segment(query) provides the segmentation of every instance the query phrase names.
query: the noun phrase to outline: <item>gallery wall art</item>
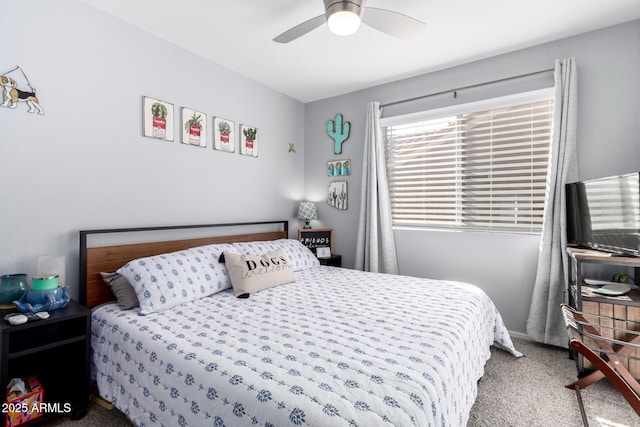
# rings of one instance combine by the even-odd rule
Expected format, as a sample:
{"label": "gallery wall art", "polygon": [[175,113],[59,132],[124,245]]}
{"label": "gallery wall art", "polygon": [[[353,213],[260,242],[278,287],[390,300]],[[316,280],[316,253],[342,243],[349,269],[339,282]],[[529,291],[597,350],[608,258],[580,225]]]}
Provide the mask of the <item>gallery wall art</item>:
{"label": "gallery wall art", "polygon": [[252,126],[241,124],[240,127],[240,136],[241,140],[240,147],[240,154],[256,157],[258,156],[259,139],[258,134],[258,129]]}
{"label": "gallery wall art", "polygon": [[347,159],[343,159],[345,160],[329,161],[327,164],[327,172],[328,176],[343,176],[350,175],[351,161]]}
{"label": "gallery wall art", "polygon": [[182,109],[182,143],[202,147],[207,147],[207,114],[184,107]]}
{"label": "gallery wall art", "polygon": [[[236,125],[236,121],[217,116],[211,116],[213,121],[209,122],[207,113],[187,107],[181,107],[180,118],[179,116],[181,140],[183,144],[207,148],[210,137],[212,141],[211,147],[215,150],[231,153],[235,153],[238,146],[240,154],[252,157],[258,157],[259,143],[259,131],[257,127],[245,124]],[[143,96],[143,136],[168,141],[173,141],[175,128],[174,119],[174,104],[164,101],[154,97]],[[289,143],[289,152],[295,153],[294,145]],[[210,124],[213,128],[213,132],[208,131]]]}
{"label": "gallery wall art", "polygon": [[348,200],[347,181],[333,181],[329,183],[327,203],[337,209],[342,210],[346,210],[348,206]]}
{"label": "gallery wall art", "polygon": [[143,136],[148,137],[169,141],[174,141],[174,108],[173,104],[153,98],[144,96],[143,101]]}
{"label": "gallery wall art", "polygon": [[230,120],[218,117],[214,117],[213,123],[214,135],[214,141],[213,148],[217,150],[234,153],[235,151],[236,139],[235,122]]}

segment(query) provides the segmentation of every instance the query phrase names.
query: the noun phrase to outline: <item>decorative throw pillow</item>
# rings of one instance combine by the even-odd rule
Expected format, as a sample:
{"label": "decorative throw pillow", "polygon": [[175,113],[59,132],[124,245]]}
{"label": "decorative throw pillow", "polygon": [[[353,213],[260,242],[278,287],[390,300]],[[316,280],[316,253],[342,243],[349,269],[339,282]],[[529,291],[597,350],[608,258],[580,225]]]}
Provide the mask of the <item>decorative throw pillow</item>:
{"label": "decorative throw pillow", "polygon": [[231,280],[235,297],[240,297],[272,287],[287,283],[294,282],[296,277],[291,265],[288,260],[284,251],[280,248],[272,252],[267,253],[263,255],[243,255],[235,253],[225,252],[224,258]]}
{"label": "decorative throw pillow", "polygon": [[267,241],[242,242],[232,243],[238,252],[248,255],[258,255],[266,252],[273,251],[280,248],[283,249],[294,271],[299,271],[319,266],[320,262],[310,249],[305,246],[299,241],[295,239],[277,239],[279,240]]}
{"label": "decorative throw pillow", "polygon": [[170,253],[137,259],[129,262],[118,270],[117,272],[126,278],[134,289],[139,301],[141,315],[145,315],[170,308],[180,304],[211,295],[231,287],[231,283],[225,265],[217,261],[221,253],[236,250],[229,244],[213,244]]}
{"label": "decorative throw pillow", "polygon": [[102,272],[100,274],[106,284],[110,286],[113,293],[116,298],[117,302],[121,309],[126,310],[139,306],[139,301],[133,288],[126,278],[115,272],[110,273]]}

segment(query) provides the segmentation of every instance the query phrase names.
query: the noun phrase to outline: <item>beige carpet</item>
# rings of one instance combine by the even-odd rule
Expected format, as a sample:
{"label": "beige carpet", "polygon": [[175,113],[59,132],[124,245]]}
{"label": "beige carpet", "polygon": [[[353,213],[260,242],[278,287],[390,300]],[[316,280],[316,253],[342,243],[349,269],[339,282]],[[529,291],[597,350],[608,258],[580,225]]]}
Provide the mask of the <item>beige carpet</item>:
{"label": "beige carpet", "polygon": [[[514,338],[515,346],[527,356],[517,359],[502,351],[493,348],[491,358],[486,365],[485,374],[479,383],[478,397],[472,410],[468,426],[545,426],[579,427],[583,425],[575,392],[563,386],[577,379],[575,362],[569,358],[566,350]],[[640,427],[640,418],[613,386],[605,379],[581,391],[590,427]]]}
{"label": "beige carpet", "polygon": [[[576,378],[575,363],[568,358],[567,350],[542,345],[515,338],[516,347],[527,356],[518,359],[493,347],[491,359],[487,363],[484,376],[480,381],[477,401],[472,409],[468,426],[507,427],[559,426],[566,427],[583,426],[574,390],[567,389],[563,386]],[[582,391],[590,426],[595,427],[640,427],[640,419],[617,391],[605,379]],[[92,403],[87,416],[81,420],[77,421],[61,418],[46,424],[50,426],[79,427],[128,427],[133,426],[124,415],[115,409],[110,411]]]}

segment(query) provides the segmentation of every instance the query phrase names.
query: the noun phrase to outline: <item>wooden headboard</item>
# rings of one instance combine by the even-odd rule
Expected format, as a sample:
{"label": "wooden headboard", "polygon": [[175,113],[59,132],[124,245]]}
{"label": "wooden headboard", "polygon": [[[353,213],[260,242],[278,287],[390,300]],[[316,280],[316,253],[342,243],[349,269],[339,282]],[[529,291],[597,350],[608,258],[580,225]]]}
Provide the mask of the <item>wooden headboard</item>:
{"label": "wooden headboard", "polygon": [[[100,272],[114,272],[129,261],[137,258],[156,255],[209,244],[272,240],[283,238],[288,238],[288,221],[284,220],[273,221],[175,226],[89,230],[79,231],[80,242],[79,261],[79,302],[89,307],[93,307],[102,303],[115,300],[110,288],[101,278]],[[87,240],[90,235],[123,233],[156,232],[195,229],[202,229],[204,234],[207,230],[225,228],[245,227],[264,226],[277,229],[273,231],[264,231],[230,235],[195,238],[109,246],[87,247]]]}

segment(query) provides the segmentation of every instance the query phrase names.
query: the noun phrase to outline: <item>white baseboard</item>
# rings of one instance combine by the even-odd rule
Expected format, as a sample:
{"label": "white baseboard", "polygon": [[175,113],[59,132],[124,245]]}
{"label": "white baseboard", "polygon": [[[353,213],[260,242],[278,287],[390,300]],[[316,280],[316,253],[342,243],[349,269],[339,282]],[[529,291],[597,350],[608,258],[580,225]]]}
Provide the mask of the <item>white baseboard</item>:
{"label": "white baseboard", "polygon": [[529,341],[534,341],[527,335],[529,334],[519,332],[509,331],[510,336],[513,337]]}

